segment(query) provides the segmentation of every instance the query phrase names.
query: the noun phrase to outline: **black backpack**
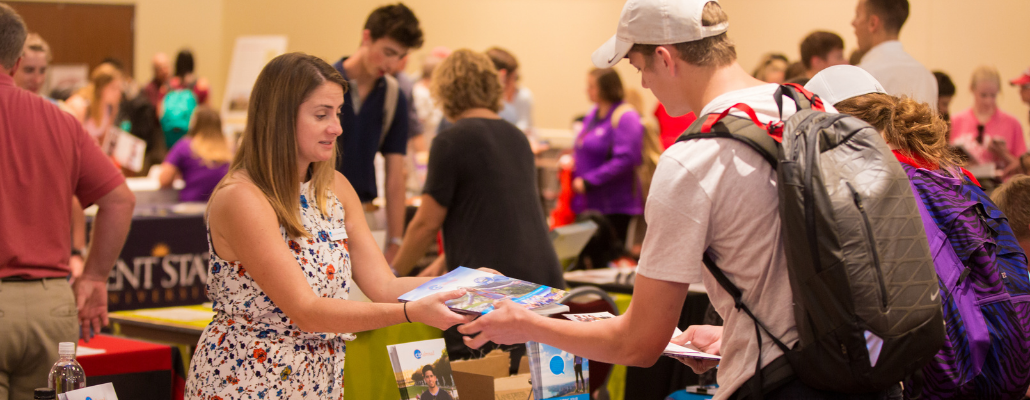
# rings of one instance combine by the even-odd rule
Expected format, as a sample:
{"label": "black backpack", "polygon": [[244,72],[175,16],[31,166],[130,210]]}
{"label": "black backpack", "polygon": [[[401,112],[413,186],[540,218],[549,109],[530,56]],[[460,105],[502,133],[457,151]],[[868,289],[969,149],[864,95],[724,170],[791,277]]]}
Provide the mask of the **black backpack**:
{"label": "black backpack", "polygon": [[[862,393],[886,390],[922,368],[939,351],[945,338],[938,282],[920,215],[906,174],[876,129],[855,117],[825,112],[820,99],[797,85],[783,85],[774,96],[782,117],[783,96],[791,97],[799,111],[784,122],[762,125],[749,106],[740,103],[721,113],[701,116],[677,141],[726,137],[744,142],[764,157],[776,169],[781,227],[799,339],[790,349],[778,337],[771,338],[785,354],[762,369],[760,355],[755,376],[738,391],[735,398],[757,398],[797,378],[814,389],[848,393]],[[761,347],[761,329],[773,336],[742,300],[742,294],[706,253],[703,262],[723,288],[733,297],[737,309],[749,315],[755,322]],[[881,339],[879,350],[867,348],[867,333]],[[728,115],[733,107],[748,113],[751,119]]]}

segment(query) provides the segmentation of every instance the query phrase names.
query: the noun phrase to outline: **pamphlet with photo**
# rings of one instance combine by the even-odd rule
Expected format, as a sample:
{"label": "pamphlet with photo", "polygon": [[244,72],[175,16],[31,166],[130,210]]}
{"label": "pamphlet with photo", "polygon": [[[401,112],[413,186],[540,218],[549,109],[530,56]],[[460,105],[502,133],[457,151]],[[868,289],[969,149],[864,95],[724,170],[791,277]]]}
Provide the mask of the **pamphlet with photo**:
{"label": "pamphlet with photo", "polygon": [[442,338],[387,346],[388,353],[402,400],[458,400],[458,393],[453,379],[445,342]]}
{"label": "pamphlet with photo", "polygon": [[490,313],[494,308],[493,303],[506,298],[537,313],[549,314],[567,311],[568,307],[558,303],[567,293],[563,290],[464,267],[460,267],[446,274],[431,280],[398,298],[402,302],[414,301],[432,294],[460,289],[466,289],[465,296],[445,302],[454,312],[477,315]]}
{"label": "pamphlet with photo", "polygon": [[548,345],[536,342],[528,342],[527,346],[534,399],[590,400],[589,383],[589,360]]}

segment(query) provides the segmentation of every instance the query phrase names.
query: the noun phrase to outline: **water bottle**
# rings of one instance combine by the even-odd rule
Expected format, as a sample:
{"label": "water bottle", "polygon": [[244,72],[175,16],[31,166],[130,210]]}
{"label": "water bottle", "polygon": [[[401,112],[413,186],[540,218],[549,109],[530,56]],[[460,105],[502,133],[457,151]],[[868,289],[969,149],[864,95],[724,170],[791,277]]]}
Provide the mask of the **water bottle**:
{"label": "water bottle", "polygon": [[48,388],[36,388],[34,392],[33,400],[56,400],[56,395],[54,389]]}
{"label": "water bottle", "polygon": [[86,379],[84,371],[81,366],[75,359],[75,348],[76,344],[72,342],[61,342],[59,345],[59,354],[60,358],[51,369],[49,375],[49,388],[53,389],[58,394],[79,389],[86,387]]}

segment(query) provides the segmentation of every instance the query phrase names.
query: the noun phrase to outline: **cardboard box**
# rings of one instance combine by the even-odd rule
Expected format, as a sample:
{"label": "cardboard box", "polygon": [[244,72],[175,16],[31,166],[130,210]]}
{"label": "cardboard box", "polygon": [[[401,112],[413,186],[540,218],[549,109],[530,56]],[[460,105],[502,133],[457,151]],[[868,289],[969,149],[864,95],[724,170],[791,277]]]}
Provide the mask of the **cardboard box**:
{"label": "cardboard box", "polygon": [[461,400],[524,400],[531,397],[532,389],[528,367],[528,359],[524,357],[520,360],[519,375],[509,376],[510,356],[506,353],[495,350],[482,359],[459,361],[451,362],[452,374]]}

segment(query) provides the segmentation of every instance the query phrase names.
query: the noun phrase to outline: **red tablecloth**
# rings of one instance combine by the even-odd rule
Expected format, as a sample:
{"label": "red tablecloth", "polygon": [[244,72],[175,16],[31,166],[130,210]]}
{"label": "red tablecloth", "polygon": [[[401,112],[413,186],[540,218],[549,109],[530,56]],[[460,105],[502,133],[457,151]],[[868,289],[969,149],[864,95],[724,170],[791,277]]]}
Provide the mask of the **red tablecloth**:
{"label": "red tablecloth", "polygon": [[95,349],[101,349],[106,352],[99,354],[84,355],[76,358],[83,368],[88,377],[163,370],[172,371],[172,354],[170,346],[105,335],[99,335],[87,342],[80,340],[77,346]]}
{"label": "red tablecloth", "polygon": [[101,335],[92,339],[87,343],[81,340],[78,343],[80,356],[76,358],[85,371],[89,385],[112,383],[121,400],[178,400],[183,398],[184,381],[182,377],[182,360],[177,349],[169,346],[131,339],[106,335]]}

